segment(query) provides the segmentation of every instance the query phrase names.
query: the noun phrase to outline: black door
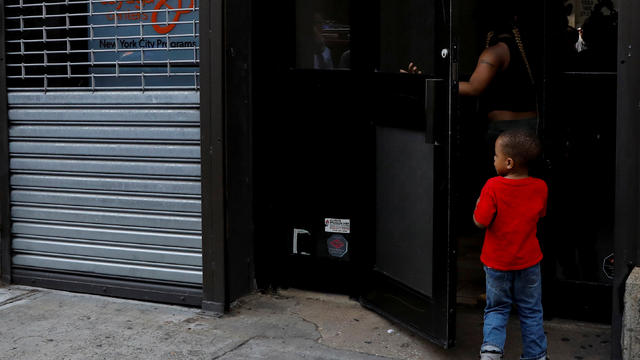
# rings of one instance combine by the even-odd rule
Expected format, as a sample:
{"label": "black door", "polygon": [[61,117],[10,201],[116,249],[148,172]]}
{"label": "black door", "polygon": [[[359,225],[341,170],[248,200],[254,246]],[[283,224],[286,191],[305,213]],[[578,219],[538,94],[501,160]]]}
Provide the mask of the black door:
{"label": "black door", "polygon": [[[374,253],[368,258],[372,261],[361,297],[362,304],[383,315],[404,325],[444,347],[452,346],[455,338],[455,275],[454,246],[450,237],[449,128],[449,112],[446,107],[449,99],[448,82],[446,78],[420,79],[423,92],[418,93],[426,100],[423,118],[427,119],[425,129],[412,123],[378,122],[375,127],[375,240]],[[407,106],[399,90],[393,95],[387,95],[387,104],[394,108]],[[414,119],[420,119],[416,111]]]}
{"label": "black door", "polygon": [[[257,277],[262,286],[292,286],[349,293],[366,306],[445,347],[452,346],[455,335],[455,263],[450,234],[449,136],[455,73],[455,49],[451,45],[449,0],[291,0],[278,5],[256,5],[254,28],[254,126],[256,197]],[[419,66],[420,74],[400,73],[410,62]]]}
{"label": "black door", "polygon": [[[396,76],[405,83],[395,87],[386,83],[382,92],[385,98],[380,100],[375,132],[375,246],[368,249],[376,249],[369,257],[371,261],[367,279],[360,298],[363,305],[407,327],[444,347],[452,346],[455,339],[455,273],[454,248],[450,234],[450,149],[452,72],[458,64],[454,64],[456,49],[450,44],[449,2],[432,1],[428,2],[406,2],[404,6],[390,2],[381,6],[381,27],[404,27],[418,36],[427,36],[425,42],[432,53],[433,68],[422,72],[430,75],[404,79],[401,74]],[[418,18],[407,22],[394,11],[409,11]],[[434,32],[427,31],[418,24],[424,20],[434,22]],[[415,111],[394,117],[389,113],[401,114],[397,109],[409,109],[412,100]],[[392,25],[384,20],[387,16],[396,22]],[[402,51],[403,43],[399,41],[397,50]],[[384,29],[383,33],[392,35],[393,31]]]}

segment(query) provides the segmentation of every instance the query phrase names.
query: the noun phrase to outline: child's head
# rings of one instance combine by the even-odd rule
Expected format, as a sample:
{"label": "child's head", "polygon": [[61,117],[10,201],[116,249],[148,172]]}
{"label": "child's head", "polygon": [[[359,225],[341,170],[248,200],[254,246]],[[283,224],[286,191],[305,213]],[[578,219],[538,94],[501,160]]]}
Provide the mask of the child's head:
{"label": "child's head", "polygon": [[541,145],[539,140],[536,135],[532,131],[521,129],[516,129],[512,130],[508,130],[500,134],[495,143],[495,150],[494,165],[499,176],[504,176],[515,173],[528,173],[529,164],[539,156],[541,151]]}

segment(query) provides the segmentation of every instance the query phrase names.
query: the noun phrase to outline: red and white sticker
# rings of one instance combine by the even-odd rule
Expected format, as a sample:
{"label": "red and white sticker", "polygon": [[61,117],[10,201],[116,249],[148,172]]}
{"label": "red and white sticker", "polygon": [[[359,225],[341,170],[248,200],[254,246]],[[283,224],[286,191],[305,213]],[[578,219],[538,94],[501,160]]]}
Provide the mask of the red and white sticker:
{"label": "red and white sticker", "polygon": [[350,219],[341,219],[325,218],[325,232],[333,233],[337,233],[350,234]]}
{"label": "red and white sticker", "polygon": [[334,257],[342,258],[347,254],[348,250],[348,242],[344,236],[337,234],[333,234],[328,238],[327,243],[327,250],[329,254]]}

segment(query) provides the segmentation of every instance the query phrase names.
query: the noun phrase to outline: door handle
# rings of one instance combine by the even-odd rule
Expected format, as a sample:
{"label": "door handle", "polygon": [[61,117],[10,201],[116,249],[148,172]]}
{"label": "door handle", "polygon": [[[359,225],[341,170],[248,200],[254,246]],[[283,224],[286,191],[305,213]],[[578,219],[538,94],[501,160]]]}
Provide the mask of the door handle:
{"label": "door handle", "polygon": [[425,79],[425,98],[424,102],[425,112],[425,142],[429,144],[436,144],[435,138],[436,102],[435,100],[437,92],[437,85],[436,85],[439,80],[429,79]]}

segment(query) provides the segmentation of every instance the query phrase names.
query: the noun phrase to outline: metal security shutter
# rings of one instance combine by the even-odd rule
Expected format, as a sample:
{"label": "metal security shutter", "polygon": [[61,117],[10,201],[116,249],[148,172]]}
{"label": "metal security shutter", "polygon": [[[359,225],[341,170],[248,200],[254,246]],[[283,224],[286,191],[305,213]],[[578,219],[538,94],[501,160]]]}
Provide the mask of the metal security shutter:
{"label": "metal security shutter", "polygon": [[[64,289],[81,277],[84,284],[118,284],[120,288],[159,289],[163,292],[179,292],[183,289],[196,289],[189,294],[200,294],[202,285],[202,258],[198,1],[175,0],[113,1],[82,0],[68,1],[40,1],[14,0],[5,2],[11,201],[13,279],[17,282],[27,282],[31,278],[47,278],[51,284],[65,283]],[[193,298],[180,301],[197,303],[199,299]],[[122,291],[118,295],[137,297]]]}
{"label": "metal security shutter", "polygon": [[[41,268],[196,284],[202,282],[201,255],[199,111],[197,93],[158,93],[138,94],[116,93],[87,94],[57,93],[52,94],[10,93],[9,97],[11,194],[13,233],[13,263],[16,268]],[[152,104],[166,104],[162,108]]]}

